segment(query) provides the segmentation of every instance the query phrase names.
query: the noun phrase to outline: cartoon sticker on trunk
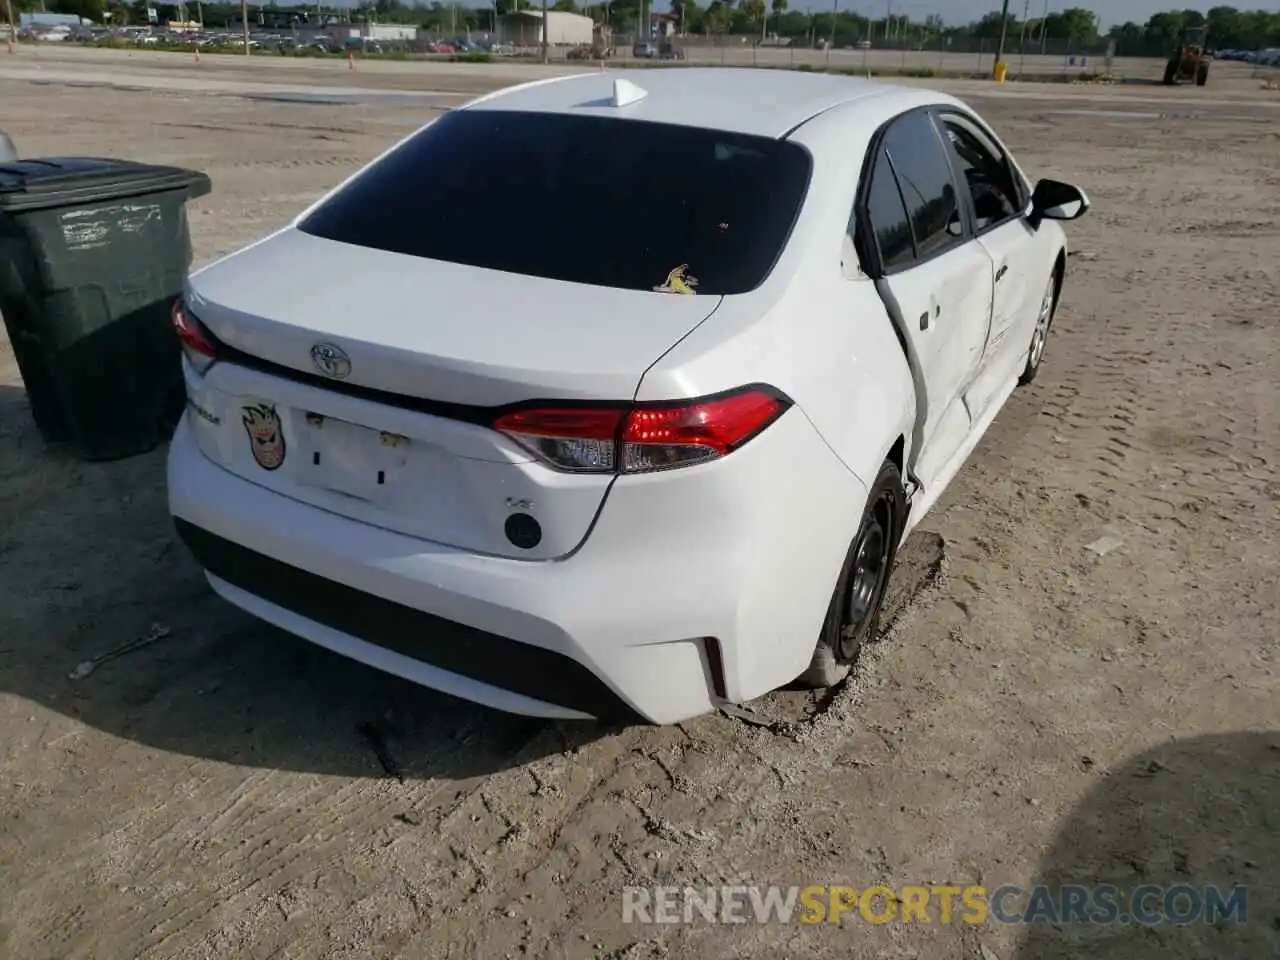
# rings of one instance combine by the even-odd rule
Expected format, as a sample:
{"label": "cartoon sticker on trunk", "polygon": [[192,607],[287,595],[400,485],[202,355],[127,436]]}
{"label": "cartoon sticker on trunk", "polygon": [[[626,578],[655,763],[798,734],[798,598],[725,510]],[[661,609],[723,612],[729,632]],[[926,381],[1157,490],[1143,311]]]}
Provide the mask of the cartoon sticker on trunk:
{"label": "cartoon sticker on trunk", "polygon": [[683,264],[670,271],[664,284],[654,287],[653,291],[686,295],[694,295],[699,281],[694,277],[688,275],[688,264]]}
{"label": "cartoon sticker on trunk", "polygon": [[286,445],[279,416],[273,407],[264,404],[243,407],[242,421],[250,438],[252,455],[259,466],[268,471],[274,471],[283,464],[286,454]]}

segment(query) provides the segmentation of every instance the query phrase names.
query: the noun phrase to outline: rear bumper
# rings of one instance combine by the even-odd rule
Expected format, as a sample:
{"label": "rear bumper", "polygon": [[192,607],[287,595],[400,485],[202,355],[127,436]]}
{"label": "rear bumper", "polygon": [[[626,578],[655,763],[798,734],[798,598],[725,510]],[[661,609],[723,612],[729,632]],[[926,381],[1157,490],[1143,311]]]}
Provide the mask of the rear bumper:
{"label": "rear bumper", "polygon": [[727,460],[677,472],[620,478],[581,550],[559,561],[512,560],[459,551],[336,515],[268,490],[222,469],[200,453],[185,417],[169,449],[169,497],[177,528],[221,595],[264,620],[365,663],[442,691],[511,712],[545,716],[676,722],[710,711],[718,704],[703,638],[718,639],[728,701],[748,700],[795,678],[808,663],[839,567],[862,511],[866,490],[826,447],[801,412],[795,409]]}
{"label": "rear bumper", "polygon": [[[258,553],[181,519],[175,519],[178,535],[224,596],[251,608],[256,605],[240,600],[245,594],[308,622],[448,673],[536,702],[524,705],[526,711],[588,717],[625,723],[641,722],[642,718],[585,667],[564,655],[482,631],[348,587]],[[288,620],[262,606],[252,612],[287,626]]]}

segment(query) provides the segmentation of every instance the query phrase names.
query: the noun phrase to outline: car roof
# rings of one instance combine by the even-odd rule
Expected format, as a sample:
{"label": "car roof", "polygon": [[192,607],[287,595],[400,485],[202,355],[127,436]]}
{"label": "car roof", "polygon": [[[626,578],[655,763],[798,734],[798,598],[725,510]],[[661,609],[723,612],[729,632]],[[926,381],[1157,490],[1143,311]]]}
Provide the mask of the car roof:
{"label": "car roof", "polygon": [[[887,117],[920,104],[922,91],[847,76],[772,69],[695,67],[579,73],[542,80],[498,91],[460,109],[560,113],[676,124],[776,138],[782,137],[816,115],[848,101],[876,99],[877,112]],[[621,107],[614,105],[614,82],[620,80],[642,89],[645,98]]]}

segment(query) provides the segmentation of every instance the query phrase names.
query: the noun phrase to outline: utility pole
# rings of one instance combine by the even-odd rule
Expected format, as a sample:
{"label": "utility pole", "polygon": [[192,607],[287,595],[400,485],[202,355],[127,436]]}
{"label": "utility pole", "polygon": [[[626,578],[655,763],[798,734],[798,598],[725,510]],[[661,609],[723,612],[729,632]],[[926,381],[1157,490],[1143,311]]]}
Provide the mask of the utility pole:
{"label": "utility pole", "polygon": [[5,0],[6,4],[8,27],[8,37],[7,41],[8,51],[11,55],[14,51],[14,44],[16,37],[12,6],[11,0]]}
{"label": "utility pole", "polygon": [[834,38],[838,8],[838,4],[839,0],[833,0],[832,14],[832,18],[827,50],[826,52],[828,62],[830,58],[830,52],[834,44]]}
{"label": "utility pole", "polygon": [[245,57],[250,55],[250,44],[249,46],[250,37],[247,0],[241,0],[244,53]]}
{"label": "utility pole", "polygon": [[1024,9],[1022,27],[1020,41],[1020,58],[1019,77],[1021,78],[1025,72],[1025,65],[1027,26],[1030,0],[1024,0]]}
{"label": "utility pole", "polygon": [[868,61],[872,37],[872,18],[870,12],[870,8],[868,8],[868,14],[866,18],[867,29],[866,30],[866,45],[863,49],[862,66],[865,73],[869,75],[868,65]]}
{"label": "utility pole", "polygon": [[1046,39],[1047,17],[1049,6],[1049,0],[1045,0],[1043,13],[1040,25],[1040,52],[1043,56],[1046,52]]}
{"label": "utility pole", "polygon": [[1003,0],[1001,16],[1001,29],[993,69],[993,76],[999,64],[1003,61],[1006,39],[1008,10],[1009,6],[1009,0]]}
{"label": "utility pole", "polygon": [[542,0],[542,63],[545,64],[549,63],[549,24],[547,0]]}

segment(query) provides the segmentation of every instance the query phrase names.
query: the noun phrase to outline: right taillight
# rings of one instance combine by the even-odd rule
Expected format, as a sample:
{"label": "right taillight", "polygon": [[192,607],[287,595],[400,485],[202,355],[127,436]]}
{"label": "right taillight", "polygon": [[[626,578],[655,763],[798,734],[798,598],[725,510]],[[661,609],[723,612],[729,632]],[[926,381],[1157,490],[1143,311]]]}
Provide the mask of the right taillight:
{"label": "right taillight", "polygon": [[200,324],[188,312],[183,301],[179,299],[174,303],[171,314],[171,320],[186,359],[199,374],[205,372],[217,358],[216,349],[205,334]]}
{"label": "right taillight", "polygon": [[644,473],[665,470],[719,459],[746,443],[778,418],[791,405],[789,400],[767,387],[750,387],[709,398],[679,402],[630,405],[539,407],[502,415],[493,425],[553,467],[574,472],[613,473]]}

